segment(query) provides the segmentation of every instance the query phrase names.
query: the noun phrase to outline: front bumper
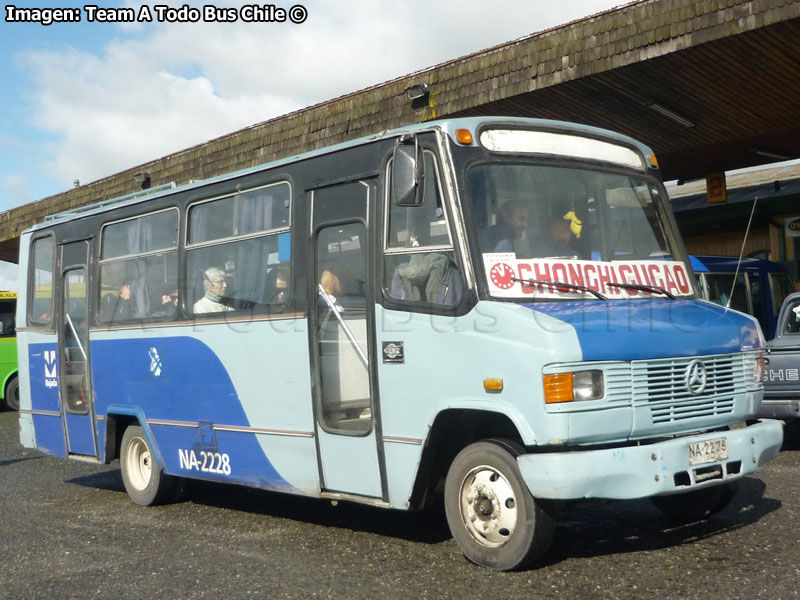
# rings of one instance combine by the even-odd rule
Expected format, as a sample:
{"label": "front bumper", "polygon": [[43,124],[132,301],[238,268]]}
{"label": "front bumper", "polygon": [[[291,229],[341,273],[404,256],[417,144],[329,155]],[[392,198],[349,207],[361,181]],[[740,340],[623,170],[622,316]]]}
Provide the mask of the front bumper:
{"label": "front bumper", "polygon": [[786,419],[793,418],[800,418],[800,399],[772,400],[765,398],[758,412],[757,417],[762,418]]}
{"label": "front bumper", "polygon": [[[740,478],[777,456],[783,440],[783,427],[779,421],[764,420],[743,428],[680,437],[652,444],[595,450],[520,455],[517,459],[521,473],[532,495],[537,498],[558,499],[603,498],[614,499],[632,499],[686,491]],[[729,457],[724,461],[696,466],[689,466],[688,447],[691,443],[727,437]]]}

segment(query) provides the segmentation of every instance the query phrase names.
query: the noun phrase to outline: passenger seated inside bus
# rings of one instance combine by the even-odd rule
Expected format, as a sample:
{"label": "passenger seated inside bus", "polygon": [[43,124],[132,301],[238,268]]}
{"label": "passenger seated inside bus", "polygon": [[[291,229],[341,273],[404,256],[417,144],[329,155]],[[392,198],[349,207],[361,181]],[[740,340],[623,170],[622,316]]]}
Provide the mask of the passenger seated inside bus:
{"label": "passenger seated inside bus", "polygon": [[131,282],[128,280],[124,280],[116,294],[110,293],[104,295],[101,302],[101,317],[103,321],[111,323],[127,321],[131,319],[133,315],[133,310],[131,296]]}
{"label": "passenger seated inside bus", "polygon": [[341,293],[342,288],[340,279],[336,273],[329,269],[325,269],[320,277],[319,286],[323,289],[319,291],[318,310],[318,315],[319,323],[324,325],[332,310],[342,313],[344,309],[337,298],[336,295]]}
{"label": "passenger seated inside bus", "polygon": [[204,279],[203,283],[205,292],[205,296],[193,304],[193,312],[196,314],[202,314],[231,311],[234,309],[225,303],[225,294],[227,287],[227,282],[225,272],[221,269],[212,265],[203,272]]}
{"label": "passenger seated inside bus", "polygon": [[[318,298],[318,320],[320,351],[320,375],[324,382],[322,404],[325,421],[334,428],[355,431],[370,427],[364,422],[371,418],[368,368],[364,358],[366,351],[366,316],[356,298],[365,295],[361,279],[352,277],[344,265],[337,265],[337,271],[330,265],[320,275]],[[358,305],[345,317],[345,309],[337,296],[344,297]],[[351,284],[351,289],[345,289],[342,279]]]}
{"label": "passenger seated inside bus", "polygon": [[271,269],[267,275],[265,287],[265,299],[264,303],[269,307],[269,312],[272,314],[288,312],[291,307],[291,299],[289,294],[290,278],[289,270],[283,266],[276,266]]}
{"label": "passenger seated inside bus", "polygon": [[169,285],[162,288],[158,297],[151,303],[155,308],[151,315],[153,317],[170,317],[175,316],[178,306],[178,291],[176,286]]}
{"label": "passenger seated inside bus", "polygon": [[396,266],[391,279],[389,292],[392,297],[397,299],[434,305],[455,306],[460,300],[463,289],[457,266],[447,254],[438,252],[412,254],[409,260]]}
{"label": "passenger seated inside bus", "polygon": [[577,258],[577,251],[572,247],[572,243],[575,238],[570,220],[566,219],[561,216],[553,216],[548,222],[542,235],[534,246],[533,255],[540,258],[561,257]]}

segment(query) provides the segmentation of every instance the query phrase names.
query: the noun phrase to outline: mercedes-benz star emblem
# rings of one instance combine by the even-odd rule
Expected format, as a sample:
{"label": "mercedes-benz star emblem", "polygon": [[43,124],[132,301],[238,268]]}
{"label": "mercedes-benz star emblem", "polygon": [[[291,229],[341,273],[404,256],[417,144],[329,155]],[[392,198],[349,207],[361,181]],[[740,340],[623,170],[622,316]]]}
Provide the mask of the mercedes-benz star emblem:
{"label": "mercedes-benz star emblem", "polygon": [[694,395],[702,394],[706,388],[708,380],[708,376],[706,367],[700,359],[695,359],[690,362],[685,371],[684,382],[687,390]]}

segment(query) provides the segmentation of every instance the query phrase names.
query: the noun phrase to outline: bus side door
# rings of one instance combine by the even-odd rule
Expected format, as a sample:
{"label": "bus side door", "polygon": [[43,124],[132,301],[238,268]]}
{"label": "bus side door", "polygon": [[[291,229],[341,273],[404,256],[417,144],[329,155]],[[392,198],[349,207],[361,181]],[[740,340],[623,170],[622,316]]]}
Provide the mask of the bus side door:
{"label": "bus side door", "polygon": [[376,187],[373,180],[348,182],[315,189],[311,192],[312,216],[312,252],[314,267],[310,280],[309,301],[310,336],[313,378],[315,385],[315,413],[322,488],[326,492],[385,498],[382,459],[377,441],[380,436],[374,365],[374,303],[372,287],[371,241],[367,233],[369,206],[374,200]]}
{"label": "bus side door", "polygon": [[89,240],[65,243],[61,247],[60,301],[57,325],[58,331],[60,390],[61,411],[64,418],[68,454],[98,457],[94,422],[94,410],[92,397],[89,356],[88,287],[88,274]]}

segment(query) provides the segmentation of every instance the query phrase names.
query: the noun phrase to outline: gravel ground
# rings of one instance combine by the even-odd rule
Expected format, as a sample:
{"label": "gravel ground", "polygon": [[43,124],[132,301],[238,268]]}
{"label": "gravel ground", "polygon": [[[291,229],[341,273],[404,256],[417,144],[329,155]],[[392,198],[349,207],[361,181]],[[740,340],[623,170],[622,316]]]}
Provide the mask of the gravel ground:
{"label": "gravel ground", "polygon": [[581,508],[575,506],[561,511],[555,544],[539,569],[516,573],[497,573],[473,566],[463,558],[448,533],[441,512],[407,513],[306,499],[233,486],[191,482],[184,502],[162,507],[139,507],[130,502],[123,490],[118,465],[100,466],[49,457],[19,446],[16,413],[0,414],[0,599],[55,598],[225,598],[459,598],[716,598],[798,598],[800,583],[800,503],[797,492],[800,479],[800,430],[787,430],[787,442],[779,458],[744,480],[739,493],[727,510],[702,523],[673,527],[647,501],[621,502]]}

